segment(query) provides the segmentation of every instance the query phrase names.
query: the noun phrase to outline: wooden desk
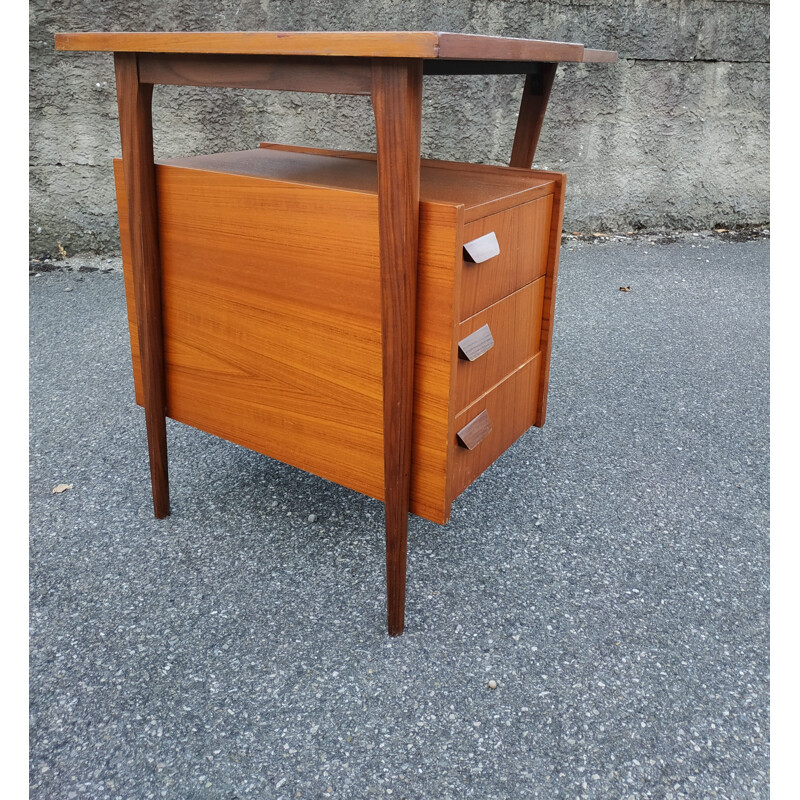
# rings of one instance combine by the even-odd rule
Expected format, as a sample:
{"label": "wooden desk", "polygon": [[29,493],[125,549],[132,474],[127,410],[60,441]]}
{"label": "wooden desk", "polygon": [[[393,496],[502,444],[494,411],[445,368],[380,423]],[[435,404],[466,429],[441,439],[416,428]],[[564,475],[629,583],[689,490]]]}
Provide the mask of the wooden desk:
{"label": "wooden desk", "polygon": [[[153,85],[163,84],[369,95],[373,103],[377,138],[377,222],[379,242],[383,480],[386,526],[388,629],[391,636],[402,633],[404,625],[407,531],[411,486],[417,280],[419,243],[421,102],[423,75],[515,74],[526,75],[510,163],[511,167],[530,170],[558,62],[614,62],[617,53],[587,49],[578,44],[434,32],[260,32],[102,33],[58,33],[54,39],[58,50],[114,52],[121,137],[124,201],[128,219],[120,221],[128,241],[138,342],[139,387],[145,412],[155,517],[164,518],[170,512],[165,419],[169,411],[167,366],[165,360],[157,177],[153,154],[151,109]],[[545,320],[538,377],[541,401],[536,409],[537,425],[544,422],[558,246],[563,196],[551,217],[549,234],[555,253],[542,294]],[[481,421],[464,434],[467,447],[481,435]]]}

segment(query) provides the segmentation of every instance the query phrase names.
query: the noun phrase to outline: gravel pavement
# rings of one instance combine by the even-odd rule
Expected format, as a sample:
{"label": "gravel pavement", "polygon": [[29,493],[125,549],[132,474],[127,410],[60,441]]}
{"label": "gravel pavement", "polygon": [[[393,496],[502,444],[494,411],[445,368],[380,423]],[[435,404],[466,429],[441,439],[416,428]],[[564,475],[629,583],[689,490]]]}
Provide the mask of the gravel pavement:
{"label": "gravel pavement", "polygon": [[455,503],[451,523],[442,527],[411,517],[406,634],[394,640],[385,635],[382,504],[190,428],[168,422],[173,516],[161,522],[152,517],[143,415],[134,401],[120,262],[72,259],[70,272],[35,263],[31,279],[30,422],[31,799],[131,799],[339,798],[607,800],[769,797],[768,386],[769,244],[765,237],[743,242],[710,235],[564,242],[562,252],[547,425],[528,432]]}

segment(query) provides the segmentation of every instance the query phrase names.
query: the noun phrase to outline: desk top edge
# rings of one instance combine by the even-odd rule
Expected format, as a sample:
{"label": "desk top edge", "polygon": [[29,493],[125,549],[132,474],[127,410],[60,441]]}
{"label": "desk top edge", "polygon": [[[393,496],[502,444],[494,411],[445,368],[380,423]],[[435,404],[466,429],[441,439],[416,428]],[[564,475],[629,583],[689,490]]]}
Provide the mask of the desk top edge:
{"label": "desk top edge", "polygon": [[609,63],[617,60],[616,52],[584,48],[583,44],[482,35],[419,31],[409,32],[372,31],[350,32],[207,32],[67,32],[55,34],[55,50],[68,51],[231,54],[256,55],[319,56],[486,60]]}

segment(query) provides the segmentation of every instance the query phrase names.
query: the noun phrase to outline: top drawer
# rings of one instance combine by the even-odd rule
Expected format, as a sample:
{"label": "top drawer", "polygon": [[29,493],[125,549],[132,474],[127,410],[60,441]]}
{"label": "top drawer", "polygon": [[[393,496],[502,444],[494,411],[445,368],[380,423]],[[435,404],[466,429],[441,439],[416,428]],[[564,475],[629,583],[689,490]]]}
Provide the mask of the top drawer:
{"label": "top drawer", "polygon": [[[479,219],[464,226],[464,260],[462,265],[459,321],[462,321],[545,274],[550,238],[553,195],[551,194],[502,212]],[[486,258],[477,263],[468,259],[469,242],[494,233],[495,245],[491,237],[478,244],[488,244],[488,247],[474,247],[476,260]]]}

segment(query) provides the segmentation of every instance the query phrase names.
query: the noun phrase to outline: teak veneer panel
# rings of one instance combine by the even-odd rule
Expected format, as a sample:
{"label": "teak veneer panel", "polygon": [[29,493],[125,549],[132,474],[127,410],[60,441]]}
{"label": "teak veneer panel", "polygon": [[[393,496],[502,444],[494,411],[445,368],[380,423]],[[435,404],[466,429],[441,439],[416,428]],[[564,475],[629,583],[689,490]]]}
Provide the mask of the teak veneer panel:
{"label": "teak veneer panel", "polygon": [[276,55],[261,55],[186,53],[144,53],[138,55],[139,76],[142,82],[162,85],[199,86],[363,95],[370,95],[372,87],[372,59],[358,58],[320,56],[300,56],[289,59]]}
{"label": "teak veneer panel", "polygon": [[257,55],[434,58],[438,47],[437,34],[432,32],[287,32],[252,31],[228,32],[199,31],[195,32],[76,32],[55,34],[56,50],[79,50],[117,52],[233,54]]}
{"label": "teak veneer panel", "polygon": [[[157,167],[162,261],[165,359],[167,364],[167,412],[170,417],[383,500],[382,375],[376,198],[371,195],[274,182],[251,177],[161,165]],[[452,323],[458,208],[426,203],[421,210],[419,285],[418,289],[412,501],[414,514],[445,521],[446,444],[449,424]],[[137,399],[141,400],[135,308],[128,269],[126,283]],[[115,164],[124,262],[129,258],[125,188],[120,163]]]}
{"label": "teak veneer panel", "polygon": [[[191,168],[234,173],[331,188],[377,194],[377,170],[375,154],[342,152],[262,143],[258,149],[189,157],[162,162]],[[554,193],[554,178],[558,173],[541,171],[521,170],[485,165],[468,165],[477,168],[460,170],[458,162],[445,162],[422,159],[420,170],[420,200],[427,202],[463,205],[465,222]]]}
{"label": "teak veneer panel", "polygon": [[500,249],[499,255],[481,263],[474,263],[464,258],[462,272],[460,310],[460,319],[465,319],[545,274],[550,250],[550,234],[553,198],[551,194],[531,202],[517,206],[507,211],[490,215],[465,225],[463,241],[468,242],[492,232],[496,235]]}
{"label": "teak veneer panel", "polygon": [[[324,194],[293,186],[274,185],[265,193],[262,182],[252,178],[159,167],[158,176],[168,415],[173,418],[377,497],[382,494],[382,428],[379,284],[372,278],[377,257],[377,209],[363,196],[344,192],[338,204],[342,218],[361,219],[358,231],[332,225]],[[337,251],[348,253],[347,273],[326,254]],[[340,449],[354,453],[345,466],[341,462]]]}
{"label": "teak veneer panel", "polygon": [[544,289],[544,277],[534,282],[492,305],[459,325],[457,337],[459,341],[486,324],[489,328],[495,344],[472,362],[459,357],[457,365],[455,391],[455,409],[461,411],[538,352],[541,335],[542,306]]}
{"label": "teak veneer panel", "polygon": [[532,425],[538,404],[538,396],[536,390],[538,385],[541,356],[537,354],[490,391],[455,417],[455,431],[461,430],[485,411],[488,415],[491,430],[474,449],[467,449],[458,445],[455,432],[451,443],[453,457],[450,469],[449,493],[456,497],[481,474]]}
{"label": "teak veneer panel", "polygon": [[60,32],[55,34],[56,50],[155,53],[186,53],[309,56],[335,56],[403,58],[535,62],[561,61],[566,62],[615,61],[616,52],[586,49],[583,44],[457,33],[417,31],[403,32],[386,31],[332,32],[291,31],[283,32],[266,31],[210,32]]}
{"label": "teak veneer panel", "polygon": [[564,210],[564,200],[566,185],[566,176],[562,175],[560,179],[556,182],[549,235],[549,246],[548,265],[545,282],[542,317],[542,339],[541,343],[542,361],[538,394],[539,398],[534,426],[541,427],[545,424],[549,381],[557,282]]}

